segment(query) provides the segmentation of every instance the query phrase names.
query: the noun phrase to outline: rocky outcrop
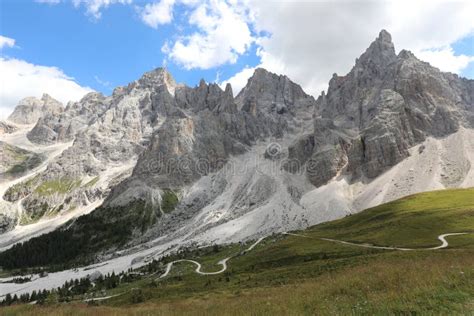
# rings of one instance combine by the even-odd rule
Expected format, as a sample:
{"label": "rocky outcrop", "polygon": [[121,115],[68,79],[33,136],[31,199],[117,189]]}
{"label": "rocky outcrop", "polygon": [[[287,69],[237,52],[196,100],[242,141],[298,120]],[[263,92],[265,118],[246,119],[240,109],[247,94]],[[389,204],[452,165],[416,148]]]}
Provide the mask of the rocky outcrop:
{"label": "rocky outcrop", "polygon": [[[242,154],[257,141],[271,136],[279,137],[286,126],[286,120],[275,119],[272,114],[259,109],[259,115],[255,115],[243,109],[239,110],[238,106],[233,98],[230,84],[223,90],[216,84],[207,84],[202,80],[199,85],[194,88],[179,86],[175,88],[174,102],[175,106],[174,111],[167,111],[167,117],[164,123],[156,131],[151,139],[150,144],[140,157],[134,170],[132,177],[115,189],[107,200],[105,205],[123,205],[130,202],[138,197],[149,200],[156,209],[160,206],[157,202],[160,190],[165,189],[181,190],[185,186],[191,184],[203,176],[220,169],[228,160],[230,156]],[[272,74],[274,80],[279,81],[278,76]]]}
{"label": "rocky outcrop", "polygon": [[249,79],[247,84],[236,97],[236,102],[240,108],[253,114],[257,111],[265,113],[275,113],[281,115],[286,113],[295,114],[300,107],[308,107],[314,105],[314,99],[305,93],[301,87],[290,80],[287,76],[274,74],[262,68],[257,68],[253,76]]}
{"label": "rocky outcrop", "polygon": [[314,98],[306,94],[301,87],[290,80],[287,76],[274,74],[262,68],[257,68],[253,76],[248,80],[247,84],[236,97],[235,102],[240,110],[248,113],[259,120],[264,120],[273,122],[268,125],[274,128],[273,133],[280,137],[284,135],[286,131],[295,130],[295,118],[302,115],[306,115],[308,111],[312,112],[315,104]]}
{"label": "rocky outcrop", "polygon": [[0,214],[0,234],[2,234],[5,232],[12,230],[15,226],[17,221],[16,220],[16,219],[11,217],[4,214]]}
{"label": "rocky outcrop", "polygon": [[17,129],[16,127],[3,121],[0,121],[0,135],[5,134],[10,134],[16,131]]}
{"label": "rocky outcrop", "polygon": [[100,93],[92,92],[83,97],[79,102],[70,102],[66,107],[64,111],[60,113],[45,113],[38,121],[34,127],[27,135],[28,138],[31,142],[39,144],[52,144],[58,142],[66,142],[74,140],[76,134],[84,131],[108,108],[108,99]]}
{"label": "rocky outcrop", "polygon": [[[131,83],[126,87],[117,88],[109,98],[95,92],[87,94],[80,101],[68,104],[64,111],[57,113],[50,112],[38,120],[37,124],[28,134],[29,141],[43,144],[73,141],[72,145],[47,166],[46,170],[37,176],[34,181],[19,184],[15,190],[9,190],[6,195],[8,199],[23,198],[22,205],[26,215],[36,219],[45,214],[62,212],[93,202],[106,196],[111,188],[128,174],[129,169],[122,169],[124,165],[133,165],[148,143],[153,131],[163,123],[165,117],[177,110],[176,103],[169,90],[174,89],[174,82],[168,73],[161,68],[145,74],[138,80]],[[118,170],[111,174],[111,168]],[[92,181],[98,178],[102,181]]]}
{"label": "rocky outcrop", "polygon": [[[403,50],[397,56],[389,32],[381,31],[378,37],[360,57],[351,71],[345,76],[334,75],[330,81],[327,94],[323,93],[317,100],[317,116],[315,120],[315,138],[320,137],[321,141],[316,141],[313,157],[317,156],[316,165],[321,167],[321,172],[325,174],[330,170],[329,174],[321,176],[309,176],[310,180],[317,186],[325,184],[339,171],[341,165],[346,165],[345,172],[355,179],[361,177],[374,178],[409,155],[408,149],[418,143],[422,142],[428,136],[442,137],[458,130],[460,126],[473,127],[473,114],[472,81],[460,78],[454,74],[444,73],[426,63],[419,60],[411,53]],[[335,145],[335,149],[321,151],[319,143]],[[328,128],[328,121],[334,126]]]}
{"label": "rocky outcrop", "polygon": [[[25,213],[33,213],[40,209],[46,209],[46,213],[61,209],[69,209],[108,195],[111,185],[99,188],[83,187],[86,182],[107,173],[110,166],[138,160],[132,177],[115,189],[108,201],[114,201],[121,205],[142,196],[156,206],[163,188],[177,190],[194,182],[201,177],[222,167],[230,156],[243,153],[257,141],[270,137],[280,137],[300,112],[311,112],[315,101],[285,76],[280,76],[258,69],[238,98],[234,99],[230,84],[223,90],[216,84],[208,84],[202,80],[197,87],[179,86],[165,69],[159,68],[145,74],[139,79],[124,87],[116,88],[109,98],[93,91],[79,101],[69,103],[63,111],[54,111],[47,96],[43,97],[45,111],[28,135],[29,141],[40,144],[50,144],[73,141],[73,145],[49,164],[46,171],[40,174],[32,181],[18,185],[15,190],[8,190],[6,197],[11,200],[21,199]],[[59,186],[59,192],[45,195],[40,188],[48,185]],[[256,100],[255,108],[248,107],[252,100]],[[24,113],[21,107],[14,112]]]}
{"label": "rocky outcrop", "polygon": [[7,118],[12,122],[19,124],[34,124],[43,116],[48,114],[55,115],[59,115],[63,111],[63,107],[61,103],[53,98],[47,94],[43,94],[43,96],[39,99],[32,97],[28,97],[23,99],[19,101],[19,104],[15,108],[12,114]]}

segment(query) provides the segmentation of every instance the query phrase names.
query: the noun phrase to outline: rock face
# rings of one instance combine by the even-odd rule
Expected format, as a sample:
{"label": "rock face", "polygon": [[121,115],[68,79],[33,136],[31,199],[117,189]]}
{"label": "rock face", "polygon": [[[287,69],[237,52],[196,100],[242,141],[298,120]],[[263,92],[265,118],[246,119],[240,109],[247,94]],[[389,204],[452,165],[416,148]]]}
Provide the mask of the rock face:
{"label": "rock face", "polygon": [[4,214],[0,214],[0,234],[11,230],[15,227],[17,220],[16,222],[16,218],[13,218],[8,216]]}
{"label": "rock face", "polygon": [[0,135],[5,134],[10,134],[16,131],[17,129],[16,127],[3,121],[0,121]]}
{"label": "rock face", "polygon": [[[259,68],[250,79],[246,87],[235,100],[230,84],[223,90],[216,84],[208,84],[202,80],[196,88],[178,85],[166,70],[160,68],[144,74],[141,78],[124,87],[116,88],[111,96],[107,97],[99,93],[90,93],[78,102],[71,102],[63,110],[56,109],[54,101],[46,95],[40,100],[28,98],[16,108],[12,117],[23,123],[38,121],[27,135],[28,140],[39,145],[57,145],[73,142],[63,153],[50,162],[45,170],[34,177],[10,187],[4,195],[5,200],[16,204],[20,199],[24,217],[23,222],[31,223],[45,216],[54,216],[107,197],[104,207],[124,207],[131,204],[141,206],[152,213],[150,222],[155,222],[157,218],[165,215],[163,200],[173,192],[178,193],[201,178],[222,168],[232,156],[244,153],[256,143],[269,137],[280,138],[288,131],[294,129],[301,115],[307,119],[313,111],[315,100],[285,76],[280,76]],[[282,153],[268,153],[267,159],[281,159]],[[195,210],[206,205],[195,203]],[[136,164],[131,177],[127,178],[131,169]]]}
{"label": "rock face", "polygon": [[12,122],[19,124],[34,124],[44,115],[48,114],[57,115],[63,111],[63,107],[61,103],[53,98],[47,94],[43,94],[43,96],[39,99],[32,97],[28,97],[21,100],[13,112],[8,119]]}
{"label": "rock face", "polygon": [[6,192],[5,198],[13,203],[22,198],[23,213],[33,219],[38,219],[45,215],[56,214],[87,205],[106,196],[111,188],[129,175],[130,170],[147,144],[154,130],[160,126],[167,115],[176,111],[175,106],[171,106],[174,99],[169,90],[173,91],[175,83],[165,70],[158,69],[146,74],[141,78],[125,87],[117,88],[111,97],[106,97],[99,93],[90,93],[78,102],[68,104],[64,111],[58,112],[49,111],[39,119],[37,123],[27,136],[30,141],[39,144],[52,144],[73,141],[72,145],[47,166],[46,170],[30,180],[16,185]]}
{"label": "rock face", "polygon": [[307,167],[310,180],[317,186],[325,184],[343,169],[355,179],[362,177],[374,178],[407,157],[409,148],[425,140],[427,136],[441,137],[456,132],[460,126],[473,127],[474,123],[472,80],[467,80],[450,73],[443,73],[428,64],[417,59],[412,53],[402,50],[397,56],[389,33],[383,30],[379,36],[360,57],[351,71],[345,76],[332,75],[327,94],[323,93],[317,100],[313,154]]}
{"label": "rock face", "polygon": [[64,111],[58,115],[57,113],[46,113],[40,117],[33,129],[28,133],[27,137],[31,142],[41,144],[52,144],[58,142],[63,142],[72,141],[79,132],[83,131],[105,111],[107,99],[101,93],[91,92],[85,96],[78,102],[70,102],[66,107]]}
{"label": "rock face", "polygon": [[[131,177],[114,190],[107,200],[106,205],[123,205],[138,199],[145,199],[155,210],[160,208],[160,197],[164,189],[179,190],[211,172],[218,170],[224,166],[230,156],[245,153],[256,141],[271,137],[280,137],[288,127],[288,122],[301,111],[308,111],[315,101],[303,92],[300,87],[290,81],[285,77],[273,74],[258,68],[246,87],[235,101],[229,84],[224,91],[216,84],[207,84],[203,81],[195,88],[177,86],[174,90],[175,96],[167,95],[168,104],[172,110],[166,111],[167,117],[162,126],[156,130],[147,148],[140,157]],[[264,94],[262,104],[252,108],[245,105],[247,101],[256,98],[260,101],[259,85],[274,87],[272,91]],[[275,102],[288,107],[289,111],[279,112],[275,110]],[[281,89],[285,89],[286,93],[282,93]]]}
{"label": "rock face", "polygon": [[[138,234],[143,240],[157,234],[170,234],[183,225],[220,195],[229,184],[225,178],[214,174],[220,173],[224,166],[233,167],[228,164],[232,157],[245,154],[259,142],[268,139],[279,139],[303,118],[310,118],[314,110],[314,99],[303,92],[301,88],[285,77],[271,73],[259,68],[249,80],[246,88],[234,99],[229,84],[223,91],[217,84],[207,84],[203,81],[196,87],[176,86],[173,104],[174,111],[169,111],[165,121],[154,133],[149,145],[140,156],[130,178],[114,188],[104,203],[104,207],[115,208],[140,203],[153,214],[154,227],[148,235]],[[273,179],[267,176],[262,177],[238,189],[243,191],[250,190],[252,196],[234,192],[235,197],[228,197],[245,212],[267,201],[275,192],[275,184]],[[180,201],[169,211],[164,211],[164,203],[169,192],[174,192]],[[261,154],[272,161],[281,159],[284,154],[276,147]],[[200,190],[188,192],[189,188],[203,179],[212,178],[212,182],[205,185],[205,192]],[[259,87],[271,87],[272,91],[265,92]],[[276,109],[282,105],[288,110],[282,111]],[[257,99],[259,103],[250,104]]]}
{"label": "rock face", "polygon": [[275,128],[275,132],[281,137],[286,130],[292,130],[294,122],[293,118],[298,115],[306,112],[300,110],[305,108],[309,109],[314,107],[315,101],[313,97],[306,94],[301,87],[290,80],[287,76],[274,74],[262,68],[258,68],[249,80],[247,84],[237,96],[235,101],[240,109],[259,119],[271,119]]}

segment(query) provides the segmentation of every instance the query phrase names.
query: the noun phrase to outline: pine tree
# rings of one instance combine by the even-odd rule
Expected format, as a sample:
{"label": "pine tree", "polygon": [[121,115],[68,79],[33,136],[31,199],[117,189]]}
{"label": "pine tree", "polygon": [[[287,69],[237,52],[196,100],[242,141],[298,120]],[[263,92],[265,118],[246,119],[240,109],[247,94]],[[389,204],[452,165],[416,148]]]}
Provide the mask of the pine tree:
{"label": "pine tree", "polygon": [[10,293],[8,293],[5,298],[5,304],[7,305],[11,305],[12,301],[12,297]]}

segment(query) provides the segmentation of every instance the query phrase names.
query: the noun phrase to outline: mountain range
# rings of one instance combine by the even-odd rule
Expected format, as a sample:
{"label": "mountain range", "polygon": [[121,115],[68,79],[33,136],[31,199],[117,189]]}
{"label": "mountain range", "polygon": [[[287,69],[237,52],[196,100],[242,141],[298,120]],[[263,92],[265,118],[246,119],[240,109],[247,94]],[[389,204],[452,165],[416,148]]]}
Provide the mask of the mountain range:
{"label": "mountain range", "polygon": [[235,98],[229,83],[224,90],[217,84],[202,81],[195,88],[177,84],[165,68],[157,68],[126,86],[116,88],[109,97],[95,91],[65,106],[45,93],[40,99],[29,97],[21,100],[6,122],[0,122],[0,196],[0,249],[21,252],[14,244],[33,245],[41,234],[42,241],[62,236],[67,242],[86,245],[44,260],[71,260],[87,258],[87,262],[97,262],[127,256],[138,264],[168,249],[198,244],[205,245],[244,241],[280,232],[303,228],[338,218],[415,193],[438,189],[474,186],[474,81],[440,71],[403,49],[397,54],[389,33],[382,30],[345,76],[333,75],[326,91],[315,99],[287,77],[258,68]]}

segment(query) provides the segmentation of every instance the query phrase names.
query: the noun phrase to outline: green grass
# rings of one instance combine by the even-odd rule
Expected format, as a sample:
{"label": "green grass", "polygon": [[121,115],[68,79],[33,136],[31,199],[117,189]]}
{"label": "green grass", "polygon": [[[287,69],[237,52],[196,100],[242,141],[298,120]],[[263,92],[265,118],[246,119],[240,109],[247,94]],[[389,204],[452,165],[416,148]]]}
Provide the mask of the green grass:
{"label": "green grass", "polygon": [[15,202],[21,198],[31,193],[36,185],[38,184],[40,180],[40,176],[38,175],[25,181],[16,184],[8,188],[4,195],[4,199],[11,202]]}
{"label": "green grass", "polygon": [[179,201],[177,194],[175,193],[171,190],[168,189],[163,191],[161,204],[161,208],[164,213],[168,213],[172,212],[175,208]]}
{"label": "green grass", "polygon": [[[309,231],[318,236],[358,242],[365,242],[380,245],[388,245],[404,247],[427,247],[440,245],[437,236],[444,233],[468,232],[474,232],[474,189],[458,189],[454,190],[435,191],[409,196],[405,198],[369,209],[357,214],[335,221],[316,226]],[[464,247],[474,247],[474,233],[467,236],[453,238],[451,244],[455,246],[459,242]]]}
{"label": "green grass", "polygon": [[41,155],[37,154],[33,154],[26,157],[21,161],[17,163],[7,170],[6,174],[14,176],[16,175],[20,175],[26,172],[26,171],[31,170],[35,168],[41,164],[44,161],[45,157]]}
{"label": "green grass", "polygon": [[20,162],[26,159],[30,153],[29,151],[13,146],[9,144],[5,143],[2,142],[1,144],[3,148],[4,154],[10,157],[18,162]]}
{"label": "green grass", "polygon": [[45,157],[44,155],[38,154],[4,143],[0,143],[0,152],[3,147],[3,155],[11,160],[11,165],[4,174],[5,176],[12,177],[20,176],[27,171],[33,169],[39,165],[44,161]]}
{"label": "green grass", "polygon": [[[108,295],[124,293],[120,296],[101,302],[99,307],[89,307],[77,300],[72,303],[41,307],[21,305],[3,309],[6,315],[181,315],[404,315],[410,314],[431,315],[459,314],[468,315],[474,314],[474,234],[448,237],[449,247],[445,249],[404,251],[370,249],[324,241],[320,236],[357,242],[418,248],[424,248],[440,245],[437,236],[444,233],[463,232],[474,232],[474,189],[431,192],[415,195],[328,223],[321,224],[299,232],[308,238],[283,235],[269,236],[250,252],[240,256],[241,246],[234,244],[215,248],[187,250],[181,256],[201,262],[204,271],[215,271],[221,268],[218,261],[233,254],[237,255],[228,262],[228,269],[224,274],[206,276],[196,275],[194,264],[180,263],[175,265],[168,277],[152,282],[161,272],[118,287],[108,292]],[[134,288],[139,288],[144,302],[136,304],[132,293]],[[162,261],[162,271],[168,262],[180,256],[176,255]]]}
{"label": "green grass", "polygon": [[70,192],[81,185],[81,179],[61,178],[57,178],[59,179],[54,179],[42,182],[40,185],[35,188],[34,192],[38,194],[43,196],[50,195],[58,193],[59,194],[65,194]]}

